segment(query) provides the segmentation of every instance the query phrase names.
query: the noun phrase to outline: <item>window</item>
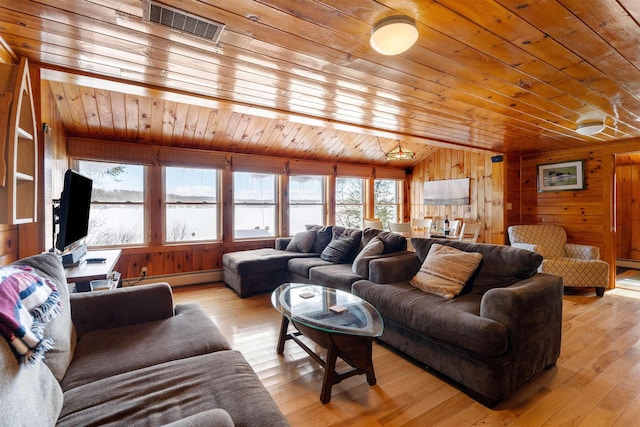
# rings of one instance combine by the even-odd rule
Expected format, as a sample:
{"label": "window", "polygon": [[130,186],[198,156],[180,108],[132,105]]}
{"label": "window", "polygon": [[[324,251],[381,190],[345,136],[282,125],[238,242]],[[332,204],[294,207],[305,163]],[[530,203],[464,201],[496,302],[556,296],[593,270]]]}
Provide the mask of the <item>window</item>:
{"label": "window", "polygon": [[276,228],[277,188],[276,190],[277,176],[272,174],[244,172],[233,172],[233,181],[234,221],[234,238],[241,239],[247,238],[274,237]]}
{"label": "window", "polygon": [[290,218],[289,225],[290,234],[292,235],[300,231],[305,231],[305,224],[324,224],[324,188],[325,178],[322,176],[290,176],[289,183]]}
{"label": "window", "polygon": [[388,227],[388,222],[398,222],[398,213],[399,209],[398,196],[398,181],[392,180],[374,180],[374,211],[375,217],[380,218],[384,228]]}
{"label": "window", "polygon": [[219,240],[218,194],[217,193],[218,171],[214,169],[206,169],[179,167],[165,167],[165,208],[166,215],[165,240],[171,243],[188,241]]}
{"label": "window", "polygon": [[349,228],[362,228],[363,220],[364,196],[364,180],[359,178],[336,178],[336,224]]}
{"label": "window", "polygon": [[92,195],[89,224],[89,232],[85,242],[90,246],[128,245],[145,243],[146,229],[144,218],[144,208],[145,192],[144,177],[145,167],[140,165],[113,163],[79,160],[76,165],[79,172],[93,180]]}

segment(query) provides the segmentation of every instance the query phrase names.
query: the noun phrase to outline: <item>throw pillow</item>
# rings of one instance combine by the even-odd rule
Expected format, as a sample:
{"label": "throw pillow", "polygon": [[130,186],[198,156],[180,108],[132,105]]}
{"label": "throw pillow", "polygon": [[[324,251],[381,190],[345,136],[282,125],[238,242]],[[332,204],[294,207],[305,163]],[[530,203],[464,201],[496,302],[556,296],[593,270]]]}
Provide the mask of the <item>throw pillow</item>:
{"label": "throw pillow", "polygon": [[309,231],[316,231],[316,237],[311,252],[316,253],[321,253],[332,240],[333,230],[333,226],[310,225],[306,225],[305,228]]}
{"label": "throw pillow", "polygon": [[334,263],[343,263],[349,258],[350,253],[358,242],[351,237],[345,235],[334,233],[332,239],[325,249],[322,252],[320,256],[323,260]]}
{"label": "throw pillow", "polygon": [[303,231],[295,234],[292,239],[286,247],[286,251],[290,251],[307,253],[311,251],[313,247],[314,243],[316,239],[316,231]]}
{"label": "throw pillow", "polygon": [[367,244],[359,253],[354,260],[352,266],[352,271],[365,277],[364,275],[359,273],[360,271],[364,271],[365,263],[364,257],[379,255],[383,253],[384,249],[384,244],[378,237],[374,237]]}
{"label": "throw pillow", "polygon": [[426,258],[417,274],[410,281],[411,285],[426,292],[441,296],[448,299],[452,299],[461,292],[465,284],[477,268],[482,258],[482,254],[475,252],[466,252],[455,248],[434,243],[431,247]]}
{"label": "throw pillow", "polygon": [[381,232],[378,236],[384,245],[384,253],[389,253],[407,250],[407,238],[397,233],[393,232]]}

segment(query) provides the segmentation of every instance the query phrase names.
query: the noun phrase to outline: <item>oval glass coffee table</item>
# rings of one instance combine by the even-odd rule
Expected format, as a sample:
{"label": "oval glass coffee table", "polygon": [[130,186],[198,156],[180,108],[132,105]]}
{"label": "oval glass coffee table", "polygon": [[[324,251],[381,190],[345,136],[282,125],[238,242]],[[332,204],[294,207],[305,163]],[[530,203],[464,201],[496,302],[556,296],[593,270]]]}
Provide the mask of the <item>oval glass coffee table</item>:
{"label": "oval glass coffee table", "polygon": [[[322,389],[320,399],[322,403],[330,402],[332,386],[346,378],[365,373],[368,384],[374,385],[376,381],[372,360],[372,340],[383,333],[383,321],[379,313],[371,304],[352,294],[339,290],[316,285],[296,283],[284,283],[272,292],[271,303],[283,316],[277,348],[277,354],[283,354],[286,340],[293,340],[325,369]],[[326,361],[322,359],[298,337],[304,335],[327,350]],[[340,374],[335,371],[336,361],[339,356],[353,368]],[[289,334],[289,323],[295,325],[296,331]]]}

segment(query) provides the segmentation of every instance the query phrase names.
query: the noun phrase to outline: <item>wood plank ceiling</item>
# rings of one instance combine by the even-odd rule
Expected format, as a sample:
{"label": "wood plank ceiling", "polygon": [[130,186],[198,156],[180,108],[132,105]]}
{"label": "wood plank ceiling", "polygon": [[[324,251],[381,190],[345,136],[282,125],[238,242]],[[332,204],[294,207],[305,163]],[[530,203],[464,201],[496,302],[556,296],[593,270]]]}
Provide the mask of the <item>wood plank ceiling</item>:
{"label": "wood plank ceiling", "polygon": [[[68,135],[299,158],[405,167],[415,164],[442,145],[514,153],[542,152],[640,137],[640,2],[636,0],[315,0],[161,0],[165,5],[227,25],[217,44],[143,21],[143,0],[0,0],[0,35],[17,56],[25,56],[49,69],[42,76],[50,81]],[[374,52],[369,45],[370,28],[379,20],[395,14],[415,18],[420,35],[417,44],[401,55],[389,57]],[[607,129],[591,138],[576,134],[576,123],[593,118],[604,118]],[[385,160],[381,150],[391,150],[398,142],[418,153],[415,159],[395,163]]]}

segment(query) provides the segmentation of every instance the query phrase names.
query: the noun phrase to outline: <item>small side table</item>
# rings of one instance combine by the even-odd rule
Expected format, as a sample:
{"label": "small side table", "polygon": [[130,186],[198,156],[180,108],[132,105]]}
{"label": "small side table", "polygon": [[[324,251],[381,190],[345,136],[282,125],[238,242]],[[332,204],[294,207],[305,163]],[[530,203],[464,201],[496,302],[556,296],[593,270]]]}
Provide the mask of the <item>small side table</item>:
{"label": "small side table", "polygon": [[76,266],[65,268],[65,275],[68,283],[71,284],[75,283],[75,292],[86,292],[92,290],[91,281],[108,279],[114,270],[116,264],[120,257],[121,253],[121,249],[114,249],[112,250],[89,250],[85,256],[87,258],[105,258],[105,262],[95,263],[89,263],[83,260]]}

